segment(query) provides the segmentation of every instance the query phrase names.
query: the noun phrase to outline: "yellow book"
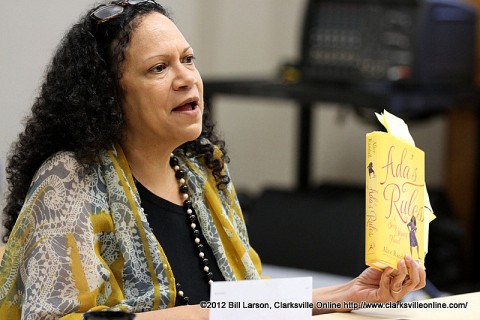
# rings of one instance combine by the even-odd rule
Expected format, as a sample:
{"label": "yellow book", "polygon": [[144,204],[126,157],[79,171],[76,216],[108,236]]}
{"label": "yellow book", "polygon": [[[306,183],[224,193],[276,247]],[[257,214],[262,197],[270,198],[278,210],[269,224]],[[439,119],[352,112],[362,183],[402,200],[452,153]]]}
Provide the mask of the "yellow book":
{"label": "yellow book", "polygon": [[[386,132],[374,132],[366,134],[366,235],[365,258],[366,264],[380,270],[390,266],[396,269],[398,261],[402,259],[408,254],[415,260],[419,260],[424,265],[428,244],[428,224],[433,218],[425,185],[425,177],[424,152],[415,146],[403,120],[385,112],[381,115],[377,115],[390,132],[398,120],[406,127],[401,130],[396,130],[404,133],[394,135]],[[390,123],[390,129],[387,122],[393,119]]]}

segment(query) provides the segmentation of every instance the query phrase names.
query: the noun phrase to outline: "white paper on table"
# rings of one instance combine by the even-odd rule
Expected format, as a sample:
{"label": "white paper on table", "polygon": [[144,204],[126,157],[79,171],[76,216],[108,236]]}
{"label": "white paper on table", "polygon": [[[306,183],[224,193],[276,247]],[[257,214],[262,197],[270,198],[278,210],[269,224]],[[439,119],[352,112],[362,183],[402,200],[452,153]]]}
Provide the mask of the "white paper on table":
{"label": "white paper on table", "polygon": [[310,320],[312,316],[312,277],[304,277],[302,278],[291,278],[260,280],[226,281],[218,282],[214,282],[211,286],[210,302],[205,304],[210,307],[210,320],[243,320],[247,319],[276,320]]}

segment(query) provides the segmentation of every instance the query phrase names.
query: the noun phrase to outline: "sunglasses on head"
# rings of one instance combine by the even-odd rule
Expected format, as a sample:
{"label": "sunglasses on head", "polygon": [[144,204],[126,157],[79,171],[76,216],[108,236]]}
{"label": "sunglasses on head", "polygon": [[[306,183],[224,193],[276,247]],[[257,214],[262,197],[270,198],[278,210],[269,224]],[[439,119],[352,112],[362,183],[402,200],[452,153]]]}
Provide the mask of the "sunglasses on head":
{"label": "sunglasses on head", "polygon": [[91,18],[97,21],[97,24],[99,24],[107,21],[120,15],[124,10],[124,8],[130,5],[134,5],[145,2],[156,3],[154,0],[122,0],[118,1],[115,1],[109,4],[103,5],[99,7],[94,11],[90,15]]}

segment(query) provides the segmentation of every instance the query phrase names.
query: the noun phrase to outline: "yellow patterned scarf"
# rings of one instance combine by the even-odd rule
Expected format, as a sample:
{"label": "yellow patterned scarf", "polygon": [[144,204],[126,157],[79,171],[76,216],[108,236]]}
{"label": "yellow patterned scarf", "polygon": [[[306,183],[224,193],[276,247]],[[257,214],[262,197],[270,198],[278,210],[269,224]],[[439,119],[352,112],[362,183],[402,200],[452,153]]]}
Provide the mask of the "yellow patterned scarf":
{"label": "yellow patterned scarf", "polygon": [[[102,154],[99,163],[87,169],[76,161],[72,153],[60,152],[48,159],[37,172],[9,240],[0,267],[0,315],[8,315],[8,319],[34,318],[39,319],[82,319],[82,312],[111,308],[139,312],[149,311],[174,306],[176,296],[174,276],[163,250],[151,231],[140,203],[140,199],[125,157],[119,146]],[[204,235],[214,254],[225,280],[260,279],[261,265],[257,254],[250,246],[244,221],[232,183],[225,189],[219,190],[211,173],[203,164],[202,159],[190,158],[180,153],[177,158],[188,168],[187,178],[195,210]],[[221,152],[216,148],[216,157]]]}

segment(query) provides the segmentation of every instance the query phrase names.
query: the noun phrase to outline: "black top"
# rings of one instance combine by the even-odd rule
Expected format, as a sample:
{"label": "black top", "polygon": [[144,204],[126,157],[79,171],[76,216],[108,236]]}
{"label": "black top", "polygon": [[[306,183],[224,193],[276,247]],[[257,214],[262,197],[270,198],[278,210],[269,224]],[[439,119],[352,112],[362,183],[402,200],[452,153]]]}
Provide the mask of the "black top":
{"label": "black top", "polygon": [[[181,288],[185,296],[189,297],[190,304],[197,304],[201,301],[208,301],[210,298],[210,288],[203,263],[198,255],[198,251],[190,225],[191,223],[183,207],[159,197],[147,189],[136,180],[136,184],[140,197],[142,206],[155,236],[161,245],[173,271],[176,282],[181,284]],[[213,281],[225,281],[212,252],[202,233],[199,237],[204,247],[204,253],[209,262],[209,268],[213,275]],[[197,229],[201,230],[197,220]],[[182,300],[177,298],[177,305]]]}

